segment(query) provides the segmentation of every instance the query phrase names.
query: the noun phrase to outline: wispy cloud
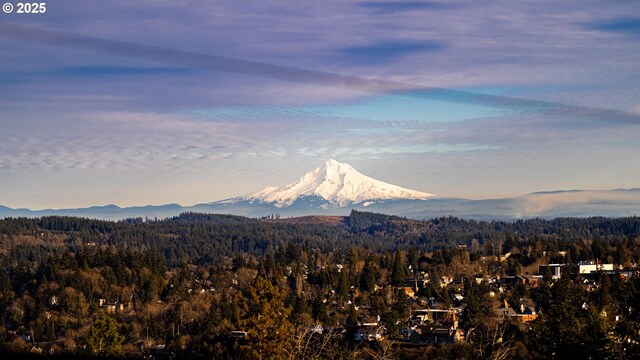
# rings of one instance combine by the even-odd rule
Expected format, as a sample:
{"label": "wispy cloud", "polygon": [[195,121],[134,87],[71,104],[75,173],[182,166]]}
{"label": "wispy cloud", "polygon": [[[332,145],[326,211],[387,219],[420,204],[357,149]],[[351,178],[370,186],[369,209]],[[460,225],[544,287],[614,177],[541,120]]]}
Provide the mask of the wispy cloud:
{"label": "wispy cloud", "polygon": [[569,187],[596,188],[639,186],[639,118],[640,64],[636,59],[640,46],[636,39],[638,2],[587,0],[582,2],[444,1],[326,1],[301,4],[294,0],[272,2],[187,0],[176,2],[114,0],[105,5],[92,2],[57,2],[45,16],[26,19],[5,15],[0,28],[0,189],[0,204],[58,206],[115,202],[125,204],[209,201],[291,181],[331,155],[348,162],[369,175],[423,191],[456,196],[500,195]]}
{"label": "wispy cloud", "polygon": [[186,75],[195,73],[193,69],[178,67],[168,67],[148,66],[144,67],[104,65],[97,64],[96,65],[66,66],[36,70],[18,71],[4,71],[0,72],[0,83],[10,84],[31,83],[38,81],[53,81],[61,79],[78,78],[83,77],[87,78],[100,77],[128,77],[147,76],[170,75]]}
{"label": "wispy cloud", "polygon": [[617,18],[609,20],[586,25],[588,28],[602,31],[619,33],[624,34],[628,34],[637,36],[640,35],[640,18],[634,18],[624,17],[622,18]]}
{"label": "wispy cloud", "polygon": [[406,83],[339,74],[227,57],[105,39],[67,33],[54,30],[26,27],[13,24],[0,24],[1,36],[48,45],[149,60],[171,64],[288,81],[332,87],[341,87],[376,93],[392,93],[397,95],[418,97],[449,102],[469,104],[478,104],[503,109],[509,109],[555,115],[561,115],[627,123],[640,123],[640,115],[623,111],[565,104],[548,101],[539,101],[492,95],[487,95],[464,91],[430,87],[426,88]]}
{"label": "wispy cloud", "polygon": [[389,12],[399,12],[421,10],[429,10],[450,8],[454,5],[450,3],[431,1],[365,1],[358,3],[358,6],[380,12],[388,13]]}
{"label": "wispy cloud", "polygon": [[360,63],[367,63],[371,64],[392,62],[404,56],[419,53],[425,53],[439,51],[445,48],[445,45],[436,41],[425,40],[420,42],[414,42],[388,41],[367,45],[349,47],[341,49],[340,52],[346,55],[350,61],[354,61]]}
{"label": "wispy cloud", "polygon": [[101,65],[86,65],[80,66],[63,67],[51,70],[48,74],[68,76],[104,76],[133,75],[133,76],[142,75],[184,74],[187,73],[193,73],[192,69],[177,67],[143,67],[123,66]]}

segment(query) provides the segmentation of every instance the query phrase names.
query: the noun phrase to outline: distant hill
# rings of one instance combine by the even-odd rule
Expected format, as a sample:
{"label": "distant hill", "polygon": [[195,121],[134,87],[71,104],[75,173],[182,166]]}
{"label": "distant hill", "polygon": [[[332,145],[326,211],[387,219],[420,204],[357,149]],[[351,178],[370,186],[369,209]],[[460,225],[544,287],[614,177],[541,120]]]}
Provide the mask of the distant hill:
{"label": "distant hill", "polygon": [[185,212],[230,214],[258,218],[275,215],[284,221],[288,218],[301,218],[293,221],[328,221],[321,216],[346,216],[353,210],[390,214],[419,220],[448,216],[481,220],[509,220],[533,218],[580,217],[602,216],[607,217],[620,217],[640,215],[640,189],[590,190],[566,190],[532,193],[516,197],[475,200],[439,197],[432,194],[404,188],[373,179],[356,171],[352,166],[329,159],[291,184],[278,187],[269,187],[249,195],[186,207],[175,204],[152,206],[119,207],[115,205],[98,206],[74,209],[47,209],[43,210],[15,209],[0,205],[0,217],[37,217],[51,215],[72,216],[112,220],[131,218],[169,218]]}
{"label": "distant hill", "polygon": [[277,219],[266,219],[266,221],[277,223],[296,224],[308,224],[312,225],[321,224],[327,225],[348,224],[350,218],[346,216],[322,216],[310,215],[312,216],[293,217],[289,218]]}

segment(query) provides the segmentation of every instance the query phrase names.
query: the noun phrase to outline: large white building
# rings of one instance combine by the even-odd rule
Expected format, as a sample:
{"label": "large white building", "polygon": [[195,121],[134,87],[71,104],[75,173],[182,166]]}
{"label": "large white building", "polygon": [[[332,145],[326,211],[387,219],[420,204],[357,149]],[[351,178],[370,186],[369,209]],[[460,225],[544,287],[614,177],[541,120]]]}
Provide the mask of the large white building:
{"label": "large white building", "polygon": [[580,274],[586,274],[595,272],[600,271],[613,271],[613,264],[607,264],[595,263],[593,261],[589,262],[580,262],[576,265],[571,265],[578,268],[573,272]]}
{"label": "large white building", "polygon": [[594,273],[598,271],[613,271],[613,264],[606,264],[590,261],[588,262],[580,262],[577,264],[551,264],[540,266],[539,273],[544,275],[547,267],[551,269],[551,272],[554,278],[558,278],[565,274],[589,274]]}

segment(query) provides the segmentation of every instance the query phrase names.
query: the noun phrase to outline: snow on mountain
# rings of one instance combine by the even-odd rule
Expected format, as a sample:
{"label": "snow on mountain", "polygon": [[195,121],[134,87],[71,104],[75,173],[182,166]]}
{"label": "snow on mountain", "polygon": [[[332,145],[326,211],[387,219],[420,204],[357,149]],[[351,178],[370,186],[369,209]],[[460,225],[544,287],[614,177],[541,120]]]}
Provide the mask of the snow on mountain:
{"label": "snow on mountain", "polygon": [[404,199],[425,200],[435,195],[396,186],[371,178],[359,172],[349,165],[330,159],[320,165],[291,184],[280,187],[268,187],[262,190],[244,197],[245,200],[266,202],[280,208],[290,206],[297,200],[307,197],[319,197],[327,201],[329,206],[343,207],[352,204],[375,200]]}

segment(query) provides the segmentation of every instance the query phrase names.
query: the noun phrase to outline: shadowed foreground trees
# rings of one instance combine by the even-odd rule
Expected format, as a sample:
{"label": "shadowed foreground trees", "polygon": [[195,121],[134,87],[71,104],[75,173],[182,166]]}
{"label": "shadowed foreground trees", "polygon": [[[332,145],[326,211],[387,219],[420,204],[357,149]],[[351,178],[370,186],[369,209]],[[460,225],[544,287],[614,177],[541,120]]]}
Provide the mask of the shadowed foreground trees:
{"label": "shadowed foreground trees", "polygon": [[258,276],[244,295],[238,299],[239,305],[244,313],[243,319],[239,322],[240,329],[247,331],[247,337],[246,344],[240,347],[250,359],[265,359],[270,358],[279,359],[288,357],[292,350],[294,327],[288,320],[292,308],[284,303],[286,292],[262,276]]}
{"label": "shadowed foreground trees", "polygon": [[87,349],[91,354],[98,355],[117,356],[122,355],[122,344],[124,340],[124,336],[120,334],[116,320],[107,314],[102,314],[94,320],[86,343]]}
{"label": "shadowed foreground trees", "polygon": [[615,345],[611,334],[613,329],[608,320],[606,313],[601,311],[593,304],[589,303],[579,285],[566,277],[554,282],[549,282],[540,288],[536,298],[542,315],[534,323],[535,331],[530,333],[536,337],[531,339],[531,348],[539,357],[557,359],[619,359],[621,355]]}

